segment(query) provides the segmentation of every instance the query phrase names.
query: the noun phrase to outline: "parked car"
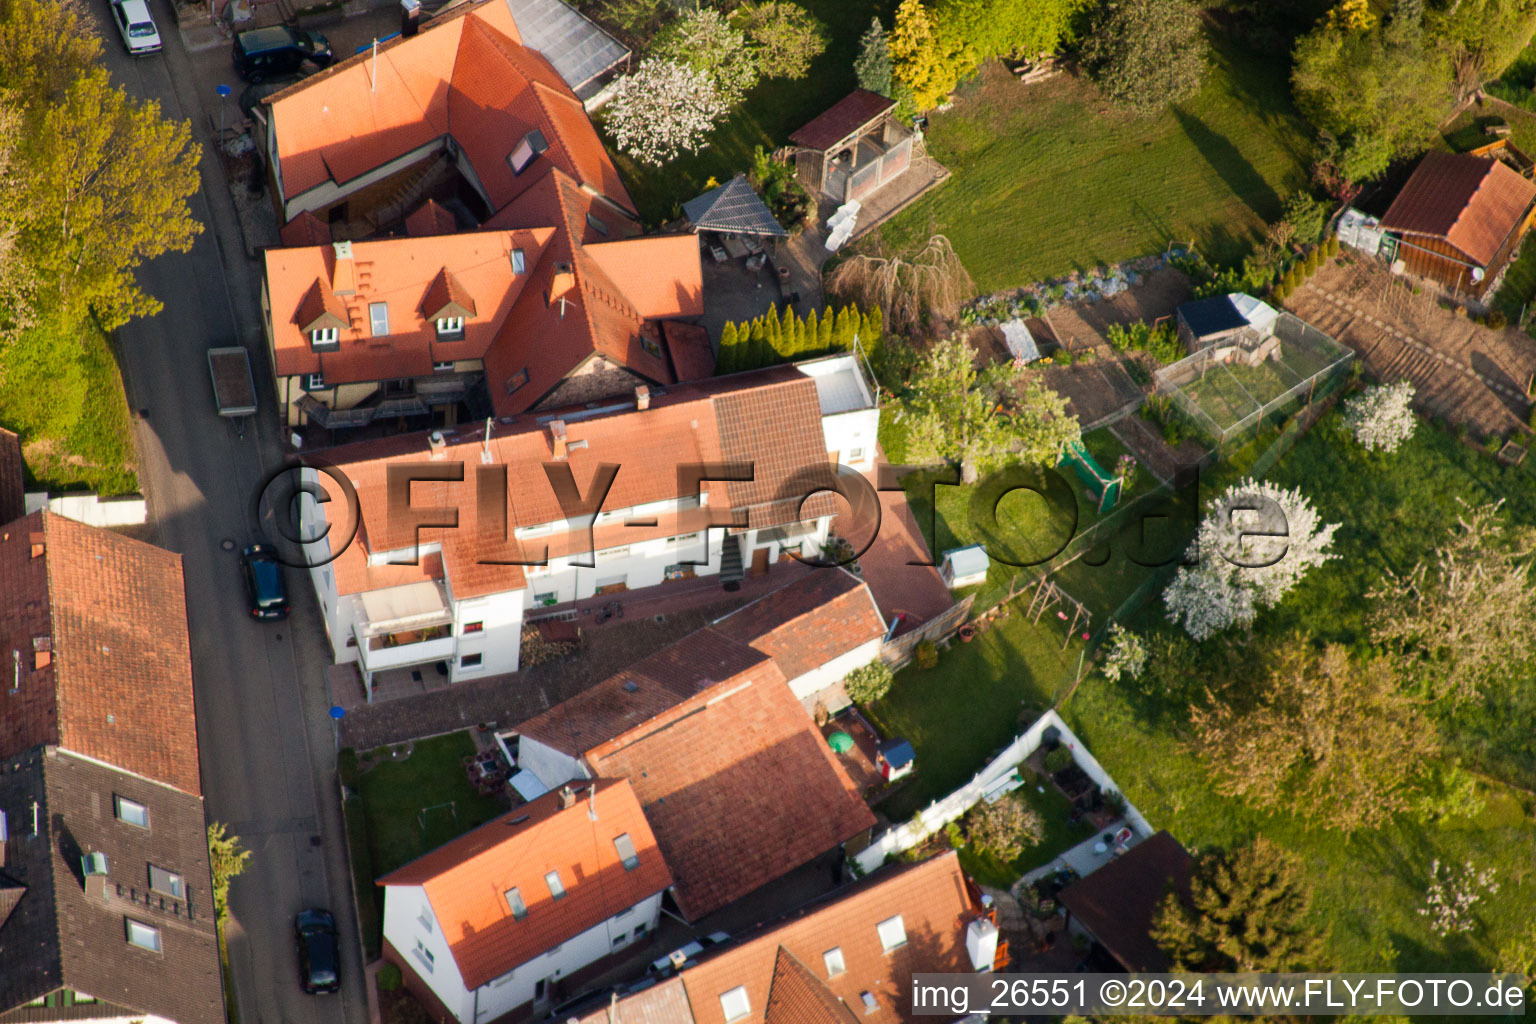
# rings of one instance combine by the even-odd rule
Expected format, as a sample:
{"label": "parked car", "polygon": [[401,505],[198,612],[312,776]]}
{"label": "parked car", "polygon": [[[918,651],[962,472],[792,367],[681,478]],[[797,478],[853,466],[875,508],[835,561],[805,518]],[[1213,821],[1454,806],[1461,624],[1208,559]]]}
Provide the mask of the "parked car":
{"label": "parked car", "polygon": [[295,916],[295,931],[301,983],[304,991],[312,994],[331,993],[339,990],[339,960],[337,934],[334,918],[328,911],[321,909],[306,909]]}
{"label": "parked car", "polygon": [[237,72],[245,81],[255,84],[269,78],[295,73],[307,60],[322,68],[333,63],[334,55],[328,40],[318,33],[280,25],[238,33],[233,45],[233,60]]}
{"label": "parked car", "polygon": [[242,553],[242,572],[246,587],[252,617],[261,620],[278,620],[288,617],[289,607],[282,564],[277,558],[275,550],[269,545],[257,543],[246,547]]}
{"label": "parked car", "polygon": [[708,948],[724,943],[730,939],[730,934],[723,932],[714,932],[690,942],[653,962],[648,969],[651,973],[665,977],[680,969]]}
{"label": "parked car", "polygon": [[135,56],[157,53],[162,49],[161,37],[145,0],[110,0],[112,18],[130,55]]}
{"label": "parked car", "polygon": [[610,986],[599,990],[582,993],[555,1005],[546,1015],[546,1019],[561,1021],[576,1019],[609,1004],[613,997],[622,993],[618,988]]}

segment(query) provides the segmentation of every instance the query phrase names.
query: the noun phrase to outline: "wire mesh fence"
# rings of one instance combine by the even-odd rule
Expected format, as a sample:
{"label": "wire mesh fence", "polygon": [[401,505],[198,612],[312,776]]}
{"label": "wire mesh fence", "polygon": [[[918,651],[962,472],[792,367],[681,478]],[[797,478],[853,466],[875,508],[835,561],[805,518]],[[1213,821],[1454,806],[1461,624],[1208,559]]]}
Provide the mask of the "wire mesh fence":
{"label": "wire mesh fence", "polygon": [[1170,397],[1178,410],[1220,450],[1235,440],[1253,435],[1264,424],[1278,424],[1301,409],[1332,393],[1344,380],[1355,353],[1333,338],[1289,313],[1282,312],[1267,335],[1248,329],[1229,340],[1202,349],[1156,372],[1157,393]]}

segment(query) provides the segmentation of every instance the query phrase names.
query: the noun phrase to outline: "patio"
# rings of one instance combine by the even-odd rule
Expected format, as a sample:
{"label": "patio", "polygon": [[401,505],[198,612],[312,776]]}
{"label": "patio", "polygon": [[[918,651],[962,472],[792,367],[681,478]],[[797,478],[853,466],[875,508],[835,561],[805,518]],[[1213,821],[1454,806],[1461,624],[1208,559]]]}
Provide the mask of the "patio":
{"label": "patio", "polygon": [[1126,819],[1115,819],[1109,826],[1061,854],[1048,863],[1025,874],[1014,887],[1015,893],[1043,878],[1064,871],[1071,872],[1080,878],[1090,875],[1145,840]]}

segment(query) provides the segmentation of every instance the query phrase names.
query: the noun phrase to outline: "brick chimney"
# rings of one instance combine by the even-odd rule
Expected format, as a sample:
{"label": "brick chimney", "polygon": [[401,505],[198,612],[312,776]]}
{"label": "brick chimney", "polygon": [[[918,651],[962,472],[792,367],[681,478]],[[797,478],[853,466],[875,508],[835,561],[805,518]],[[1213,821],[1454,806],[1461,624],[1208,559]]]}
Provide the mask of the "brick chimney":
{"label": "brick chimney", "polygon": [[645,385],[640,385],[635,388],[636,404],[637,411],[646,411],[650,406],[651,396],[650,389]]}
{"label": "brick chimney", "polygon": [[402,15],[400,33],[402,37],[408,38],[416,35],[419,30],[422,9],[420,0],[401,0]]}
{"label": "brick chimney", "polygon": [[355,294],[357,286],[356,270],[351,241],[333,242],[334,262],[332,281],[332,291],[338,296]]}
{"label": "brick chimney", "polygon": [[551,440],[552,456],[554,460],[566,460],[568,453],[568,445],[566,424],[563,420],[557,419],[549,422],[549,428]]}
{"label": "brick chimney", "polygon": [[435,430],[428,434],[429,458],[434,461],[440,461],[446,458],[446,440],[441,431]]}

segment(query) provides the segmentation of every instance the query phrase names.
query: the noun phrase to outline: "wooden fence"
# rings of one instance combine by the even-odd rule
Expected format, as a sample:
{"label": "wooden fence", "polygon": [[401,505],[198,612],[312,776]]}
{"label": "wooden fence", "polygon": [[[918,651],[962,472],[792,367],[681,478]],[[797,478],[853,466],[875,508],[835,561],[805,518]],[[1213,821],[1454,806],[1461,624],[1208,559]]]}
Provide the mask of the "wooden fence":
{"label": "wooden fence", "polygon": [[918,628],[887,641],[881,648],[880,659],[894,671],[906,665],[913,659],[916,646],[925,640],[931,641],[936,644],[954,634],[969,617],[975,598],[974,593],[959,601],[955,606],[939,616],[921,624]]}

